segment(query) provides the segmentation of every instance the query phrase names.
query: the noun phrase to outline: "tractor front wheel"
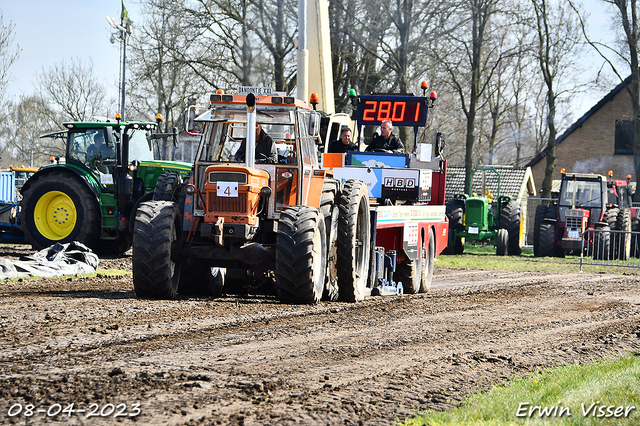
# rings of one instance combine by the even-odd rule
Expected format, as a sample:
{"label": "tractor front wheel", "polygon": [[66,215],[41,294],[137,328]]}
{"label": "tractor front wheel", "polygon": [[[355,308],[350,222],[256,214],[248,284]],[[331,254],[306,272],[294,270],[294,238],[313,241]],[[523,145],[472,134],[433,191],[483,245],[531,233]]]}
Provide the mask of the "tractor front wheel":
{"label": "tractor front wheel", "polygon": [[506,229],[502,228],[498,230],[496,238],[496,255],[503,256],[510,254],[508,250],[509,248],[509,233]]}
{"label": "tractor front wheel", "polygon": [[282,211],[278,225],[276,244],[276,285],[278,295],[282,301],[292,303],[317,303],[321,300],[325,284],[327,255],[325,222],[321,212],[315,208],[304,206],[292,206]]}

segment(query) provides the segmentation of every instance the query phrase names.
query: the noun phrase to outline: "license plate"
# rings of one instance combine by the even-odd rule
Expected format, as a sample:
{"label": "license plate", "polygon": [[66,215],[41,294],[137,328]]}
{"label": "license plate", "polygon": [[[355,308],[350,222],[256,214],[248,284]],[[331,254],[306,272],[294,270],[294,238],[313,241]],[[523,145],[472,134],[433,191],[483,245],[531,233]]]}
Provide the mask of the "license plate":
{"label": "license plate", "polygon": [[238,182],[217,182],[217,197],[238,197]]}
{"label": "license plate", "polygon": [[479,227],[469,227],[469,233],[472,234],[478,234],[479,232]]}
{"label": "license plate", "polygon": [[577,239],[580,238],[579,232],[578,231],[570,230],[568,232],[568,236],[569,238],[573,238]]}

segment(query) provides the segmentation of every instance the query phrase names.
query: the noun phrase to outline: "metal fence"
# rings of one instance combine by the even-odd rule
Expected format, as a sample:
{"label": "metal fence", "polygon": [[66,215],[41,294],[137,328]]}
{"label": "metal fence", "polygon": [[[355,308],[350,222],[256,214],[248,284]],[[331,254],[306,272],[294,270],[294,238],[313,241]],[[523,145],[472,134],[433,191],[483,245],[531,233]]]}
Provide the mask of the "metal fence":
{"label": "metal fence", "polygon": [[635,231],[631,231],[600,229],[588,229],[585,233],[584,244],[585,246],[580,255],[580,273],[583,265],[596,265],[640,268],[640,232]]}

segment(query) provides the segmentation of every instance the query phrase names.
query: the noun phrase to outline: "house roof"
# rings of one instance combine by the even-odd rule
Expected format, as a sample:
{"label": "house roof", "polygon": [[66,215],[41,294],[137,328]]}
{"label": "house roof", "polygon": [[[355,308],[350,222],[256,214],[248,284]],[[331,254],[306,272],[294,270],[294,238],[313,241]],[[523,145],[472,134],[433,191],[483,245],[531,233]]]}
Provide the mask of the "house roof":
{"label": "house roof", "polygon": [[[500,195],[506,195],[515,198],[521,198],[531,196],[535,196],[536,192],[532,173],[530,167],[520,168],[510,166],[492,165],[486,167],[493,167],[500,175]],[[465,167],[457,166],[448,166],[447,168],[445,200],[451,199],[455,194],[464,194]],[[498,176],[492,170],[485,172],[485,189],[487,189],[496,197],[498,188]],[[472,192],[482,194],[482,171],[476,171],[473,176]]]}
{"label": "house roof", "polygon": [[[556,146],[563,142],[573,131],[581,127],[584,123],[587,120],[599,110],[603,106],[610,101],[631,82],[631,75],[624,80],[624,81],[619,84],[586,113],[570,126],[560,137],[556,138]],[[532,167],[546,157],[548,148],[546,148],[525,165],[529,167]]]}

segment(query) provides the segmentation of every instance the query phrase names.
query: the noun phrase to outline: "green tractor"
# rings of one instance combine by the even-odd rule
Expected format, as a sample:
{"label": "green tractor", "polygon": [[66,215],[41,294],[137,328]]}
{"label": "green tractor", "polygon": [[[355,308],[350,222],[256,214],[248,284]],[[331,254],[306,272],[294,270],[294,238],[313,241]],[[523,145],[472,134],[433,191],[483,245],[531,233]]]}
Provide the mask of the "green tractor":
{"label": "green tractor", "polygon": [[[522,205],[508,196],[500,196],[500,186],[501,176],[495,168],[487,167],[478,167],[471,172],[471,182],[477,170],[482,172],[482,195],[470,194],[457,195],[451,200],[446,203],[446,214],[449,221],[449,243],[445,254],[460,254],[464,252],[464,239],[478,241],[494,241],[497,255],[520,255],[522,250],[523,232]],[[497,193],[495,197],[486,189],[486,172],[494,172],[497,178]]]}
{"label": "green tractor", "polygon": [[162,117],[158,116],[157,122],[77,122],[65,123],[66,130],[40,136],[65,139],[66,155],[43,167],[28,179],[21,190],[23,197],[21,204],[20,225],[26,239],[36,249],[41,249],[58,242],[79,241],[100,254],[115,255],[125,252],[131,246],[135,214],[139,204],[155,197],[162,199],[168,197],[165,189],[190,174],[191,163],[163,160],[173,155],[173,146],[178,147],[177,128],[173,128],[173,133],[156,133]]}

